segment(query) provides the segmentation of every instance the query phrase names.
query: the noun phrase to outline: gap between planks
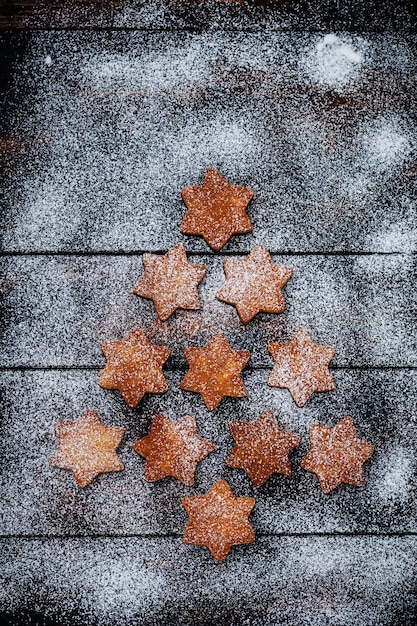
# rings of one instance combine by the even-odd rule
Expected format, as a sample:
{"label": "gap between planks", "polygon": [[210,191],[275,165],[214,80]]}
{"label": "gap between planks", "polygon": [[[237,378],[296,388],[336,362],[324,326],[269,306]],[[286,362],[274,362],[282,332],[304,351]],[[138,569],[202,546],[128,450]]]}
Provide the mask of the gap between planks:
{"label": "gap between planks", "polygon": [[[140,256],[144,254],[166,254],[166,249],[159,250],[143,250],[121,251],[13,251],[9,252],[5,251],[0,251],[0,257],[20,257],[43,256],[93,257],[96,256],[120,257],[131,256]],[[301,251],[269,250],[270,254],[274,256],[374,256],[416,256],[417,252],[392,251],[388,252],[362,251]],[[234,251],[214,252],[210,250],[203,251],[186,251],[189,256],[240,256],[248,254],[250,250]]]}
{"label": "gap between planks", "polygon": [[[93,371],[100,372],[103,368],[103,366],[92,365],[64,366],[55,365],[47,366],[19,365],[14,366],[0,366],[0,372],[29,371]],[[347,365],[345,366],[329,366],[329,370],[340,371],[398,371],[412,371],[417,370],[417,366],[361,366]],[[249,373],[257,371],[269,371],[272,366],[272,362],[271,365],[262,365],[254,367],[246,367],[242,373]],[[188,366],[184,364],[183,366],[177,365],[174,367],[170,366],[164,367],[164,371],[181,372],[188,370]]]}
{"label": "gap between planks", "polygon": [[[15,534],[0,534],[0,540],[10,540],[14,539],[33,540],[43,539],[48,540],[77,539],[100,539],[104,538],[115,539],[126,539],[130,538],[149,539],[172,538],[182,538],[183,533],[146,533],[142,534],[134,533],[121,534],[117,533],[97,534],[73,534],[56,534]],[[257,539],[262,537],[273,538],[291,537],[296,538],[325,537],[410,537],[417,536],[417,531],[387,532],[331,532],[308,532],[290,533],[286,532],[278,533],[266,533],[264,532],[255,534]]]}

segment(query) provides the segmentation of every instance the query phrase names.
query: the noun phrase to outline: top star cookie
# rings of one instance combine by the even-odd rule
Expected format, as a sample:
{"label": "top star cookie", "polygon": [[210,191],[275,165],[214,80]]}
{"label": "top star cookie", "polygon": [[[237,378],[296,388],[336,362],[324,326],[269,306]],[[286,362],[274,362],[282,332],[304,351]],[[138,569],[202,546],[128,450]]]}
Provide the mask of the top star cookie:
{"label": "top star cookie", "polygon": [[272,342],[267,346],[275,362],[274,367],[268,379],[268,385],[289,389],[293,399],[299,407],[304,406],[310,396],[315,392],[332,391],[335,387],[334,382],[328,368],[330,362],[334,355],[334,349],[329,346],[323,346],[315,344],[307,332],[301,329],[287,342]]}
{"label": "top star cookie", "polygon": [[107,363],[99,378],[99,385],[106,389],[118,389],[129,406],[133,408],[137,405],[146,393],[165,393],[168,389],[168,383],[163,373],[162,367],[171,352],[168,348],[151,344],[143,330],[135,327],[126,337],[123,341],[107,341],[102,344],[102,348],[107,360]]}
{"label": "top star cookie", "polygon": [[214,250],[220,250],[233,234],[244,234],[252,231],[252,225],[246,213],[246,208],[253,195],[253,191],[245,187],[231,184],[222,177],[220,173],[213,169],[207,169],[203,185],[186,187],[182,191],[182,196],[188,209],[182,221],[180,231],[186,234],[201,235]]}
{"label": "top star cookie", "polygon": [[230,258],[224,260],[224,268],[226,280],[216,295],[217,299],[235,306],[242,322],[246,325],[258,312],[279,313],[284,312],[285,304],[281,290],[292,275],[292,268],[273,263],[268,250],[262,246],[257,246],[246,258]]}
{"label": "top star cookie", "polygon": [[179,244],[171,248],[165,255],[143,254],[144,275],[140,278],[133,291],[137,295],[153,300],[159,317],[163,322],[170,317],[178,308],[196,310],[200,307],[197,286],[206,274],[206,266],[193,265],[188,262],[184,247]]}

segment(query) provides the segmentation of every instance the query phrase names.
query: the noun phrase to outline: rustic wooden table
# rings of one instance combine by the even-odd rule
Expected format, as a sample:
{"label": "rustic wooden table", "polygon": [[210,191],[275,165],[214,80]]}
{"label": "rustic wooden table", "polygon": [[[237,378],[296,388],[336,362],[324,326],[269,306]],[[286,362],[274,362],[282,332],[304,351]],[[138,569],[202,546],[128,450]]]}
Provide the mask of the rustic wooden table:
{"label": "rustic wooden table", "polygon": [[[2,162],[2,291],[3,317],[0,361],[2,378],[0,615],[6,624],[158,625],[163,624],[389,626],[416,623],[417,417],[416,249],[417,245],[416,22],[411,3],[372,2],[227,2],[179,0],[49,2],[2,2],[0,21],[2,105],[0,147]],[[224,562],[216,563],[205,548],[183,545],[182,534],[187,518],[179,498],[207,491],[220,476],[226,478],[237,495],[257,498],[251,519],[257,538],[253,545],[234,547]],[[254,233],[233,237],[220,253],[213,253],[201,238],[179,234],[185,208],[179,191],[186,185],[201,184],[206,167],[216,167],[229,181],[250,187],[256,193],[248,209]],[[229,255],[245,254],[261,243],[295,272],[284,291],[287,308],[282,315],[260,314],[244,328],[233,308],[214,299],[223,278],[222,260]],[[166,368],[170,391],[164,395],[147,395],[136,409],[129,409],[118,393],[98,388],[98,375],[104,364],[101,342],[121,338],[139,324],[153,341],[173,350]],[[76,488],[72,474],[47,465],[56,446],[54,423],[77,420],[88,408],[95,408],[105,423],[127,429],[120,451],[126,470],[100,476],[85,491]],[[201,433],[216,444],[216,450],[199,465],[192,489],[171,478],[150,484],[143,479],[144,461],[130,449],[133,442],[148,432],[155,411],[174,419],[194,414]],[[228,425],[233,420],[252,420],[272,407],[283,426],[299,434],[303,441],[292,456],[293,477],[274,476],[256,490],[242,471],[226,468],[223,460],[233,445]],[[308,447],[308,428],[313,422],[333,425],[347,414],[353,417],[360,437],[373,443],[376,453],[365,466],[365,487],[341,486],[328,496],[320,491],[316,477],[298,466]],[[141,273],[143,252],[164,252],[181,241],[192,261],[208,265],[201,289],[201,311],[177,311],[166,323],[157,321],[152,302],[133,296],[132,289]],[[336,352],[331,369],[337,388],[332,392],[314,395],[303,408],[297,408],[287,391],[266,386],[272,363],[267,347],[268,341],[289,339],[299,327],[307,329],[317,343],[332,345]],[[218,409],[209,413],[200,396],[178,389],[186,368],[183,347],[204,344],[217,329],[224,332],[234,347],[250,349],[252,358],[243,375],[248,397],[224,399]]]}

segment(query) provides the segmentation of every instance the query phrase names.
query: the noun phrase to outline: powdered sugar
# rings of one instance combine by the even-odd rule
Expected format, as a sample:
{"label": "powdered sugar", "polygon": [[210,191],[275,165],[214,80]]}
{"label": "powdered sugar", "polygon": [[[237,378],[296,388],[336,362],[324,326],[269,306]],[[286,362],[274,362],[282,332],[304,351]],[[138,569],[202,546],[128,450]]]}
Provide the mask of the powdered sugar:
{"label": "powdered sugar", "polygon": [[335,34],[331,33],[326,35],[319,40],[316,44],[314,53],[309,52],[305,60],[306,65],[313,79],[322,84],[330,85],[340,87],[357,77],[361,68],[366,48],[366,44],[362,38],[345,36],[341,39]]}
{"label": "powdered sugar", "polygon": [[[215,166],[230,182],[250,187],[256,193],[248,209],[254,235],[234,236],[226,248],[248,252],[256,245],[265,245],[272,251],[362,250],[379,251],[378,225],[383,221],[393,228],[398,218],[397,205],[411,203],[413,179],[405,178],[401,187],[393,181],[415,162],[415,126],[410,114],[413,94],[409,69],[412,65],[411,42],[401,37],[331,35],[320,39],[316,35],[275,33],[183,33],[47,34],[33,35],[27,55],[22,59],[14,88],[22,99],[11,123],[11,133],[23,147],[18,165],[6,173],[5,186],[7,204],[4,240],[6,250],[101,250],[166,250],[180,241],[196,251],[209,249],[201,239],[177,234],[185,209],[180,193],[183,186],[201,184],[205,169]],[[326,76],[327,56],[341,58],[343,79]],[[416,231],[415,212],[409,217],[408,231]],[[331,89],[343,89],[340,99]]]}

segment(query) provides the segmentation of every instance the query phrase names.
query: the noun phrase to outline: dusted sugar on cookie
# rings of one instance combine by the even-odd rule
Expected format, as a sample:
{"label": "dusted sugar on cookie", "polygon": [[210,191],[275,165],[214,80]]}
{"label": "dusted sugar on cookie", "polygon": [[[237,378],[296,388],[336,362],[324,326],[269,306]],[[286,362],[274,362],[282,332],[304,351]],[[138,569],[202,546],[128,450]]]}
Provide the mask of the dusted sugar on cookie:
{"label": "dusted sugar on cookie", "polygon": [[267,410],[254,422],[250,423],[244,422],[232,422],[229,427],[236,444],[226,459],[225,464],[231,467],[245,470],[255,487],[261,487],[273,473],[279,473],[288,476],[293,472],[288,455],[301,441],[300,437],[295,434],[280,427],[272,410]]}
{"label": "dusted sugar on cookie", "polygon": [[129,406],[133,408],[137,405],[146,393],[165,393],[168,389],[168,383],[161,368],[168,358],[170,353],[168,348],[151,344],[143,330],[135,327],[126,337],[123,341],[107,341],[102,344],[103,352],[107,359],[107,363],[99,378],[99,385],[106,389],[118,389]]}
{"label": "dusted sugar on cookie", "polygon": [[175,422],[168,419],[160,414],[156,414],[153,419],[150,434],[140,439],[133,444],[133,448],[137,453],[146,458],[145,471],[145,480],[152,482],[170,476],[176,478],[188,486],[194,485],[195,472],[198,463],[216,448],[211,442],[198,434],[195,418],[190,416]]}
{"label": "dusted sugar on cookie", "polygon": [[87,487],[98,475],[107,472],[121,471],[125,466],[116,453],[125,433],[124,429],[104,425],[100,420],[96,410],[87,410],[78,422],[62,422],[55,425],[55,434],[59,443],[58,449],[49,460],[50,465],[62,469],[71,470],[78,486],[82,488]]}
{"label": "dusted sugar on cookie", "polygon": [[242,322],[246,324],[259,312],[280,313],[284,311],[285,305],[281,290],[292,275],[292,268],[274,263],[267,249],[262,246],[258,246],[246,257],[224,259],[224,268],[226,280],[216,295],[217,299],[235,306]]}
{"label": "dusted sugar on cookie", "polygon": [[332,428],[319,424],[315,424],[310,427],[309,434],[311,445],[310,450],[301,463],[302,468],[317,475],[323,492],[328,494],[343,482],[354,486],[362,486],[364,482],[364,476],[363,463],[372,456],[374,449],[372,444],[358,438],[352,418],[347,416]]}
{"label": "dusted sugar on cookie", "polygon": [[187,187],[182,190],[182,197],[188,209],[182,221],[180,229],[182,233],[203,236],[206,242],[215,250],[220,250],[233,234],[244,234],[252,231],[252,225],[246,213],[246,208],[253,195],[253,191],[245,187],[231,184],[215,170],[210,168],[206,171],[204,185]]}
{"label": "dusted sugar on cookie", "polygon": [[144,275],[140,278],[133,291],[136,295],[153,300],[159,317],[163,322],[170,317],[178,308],[195,310],[200,308],[197,286],[206,274],[206,266],[193,265],[188,262],[184,247],[179,243],[163,255],[149,254],[143,254]]}
{"label": "dusted sugar on cookie", "polygon": [[333,357],[335,352],[332,347],[318,345],[313,342],[309,334],[303,330],[299,330],[289,342],[273,342],[268,345],[268,349],[272,356],[275,363],[268,379],[268,385],[288,389],[293,399],[299,407],[303,407],[313,392],[332,391],[335,387],[333,379],[329,371],[328,366]]}
{"label": "dusted sugar on cookie", "polygon": [[236,497],[225,480],[219,479],[206,495],[186,497],[182,498],[182,503],[189,517],[187,525],[184,531],[183,539],[184,543],[188,544],[208,547],[213,557],[220,562],[225,558],[233,545],[247,544],[254,541],[255,535],[252,527],[249,522],[248,518],[255,504],[255,499],[251,497]]}
{"label": "dusted sugar on cookie", "polygon": [[181,383],[181,389],[195,392],[201,394],[208,409],[213,410],[217,407],[224,396],[243,397],[247,394],[240,374],[250,359],[250,352],[246,350],[238,350],[232,349],[226,337],[221,333],[216,333],[204,347],[185,348],[184,353],[190,367]]}

